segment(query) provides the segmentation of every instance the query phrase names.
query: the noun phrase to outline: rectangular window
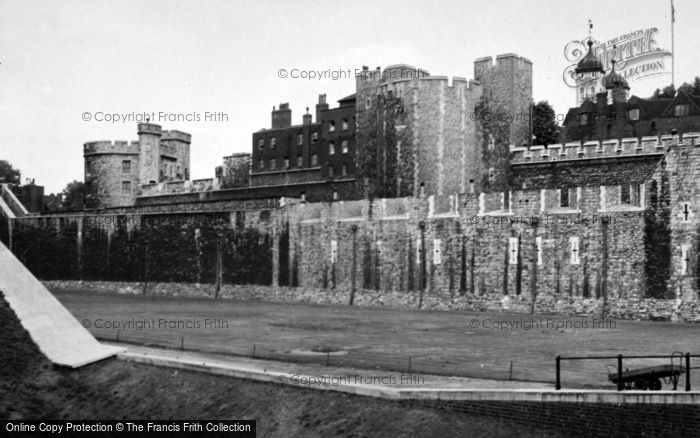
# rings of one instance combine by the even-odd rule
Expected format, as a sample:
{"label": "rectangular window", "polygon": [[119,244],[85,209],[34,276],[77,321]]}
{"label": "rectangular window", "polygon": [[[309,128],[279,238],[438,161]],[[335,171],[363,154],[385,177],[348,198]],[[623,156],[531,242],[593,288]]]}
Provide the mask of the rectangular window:
{"label": "rectangular window", "polygon": [[560,207],[570,207],[569,190],[570,189],[561,189],[559,190],[560,200]]}
{"label": "rectangular window", "polygon": [[343,131],[347,131],[348,129],[348,121],[347,119],[343,119],[341,123],[341,130]]}
{"label": "rectangular window", "polygon": [[494,183],[495,181],[495,170],[492,166],[488,171],[488,177],[489,183]]}
{"label": "rectangular window", "polygon": [[328,171],[328,175],[332,177],[333,175],[334,177],[334,170],[333,166],[329,166]]}
{"label": "rectangular window", "polygon": [[679,104],[675,106],[675,115],[676,117],[687,116],[689,115],[689,104]]}
{"label": "rectangular window", "polygon": [[131,193],[131,181],[122,181],[121,186],[121,191],[123,195],[130,195]]}
{"label": "rectangular window", "polygon": [[641,207],[641,186],[636,184],[630,186],[630,204]]}
{"label": "rectangular window", "polygon": [[628,185],[624,185],[620,186],[620,203],[623,204],[631,204],[631,193],[630,186]]}
{"label": "rectangular window", "polygon": [[518,258],[518,243],[519,239],[516,237],[513,237],[509,238],[509,250],[508,248],[509,256],[509,264],[513,265],[517,264]]}
{"label": "rectangular window", "polygon": [[542,251],[543,251],[542,238],[543,237],[539,236],[535,238],[536,250],[536,262],[539,267],[543,264],[543,260]]}
{"label": "rectangular window", "polygon": [[303,136],[304,135],[301,134],[297,135],[297,145],[303,145]]}
{"label": "rectangular window", "polygon": [[570,249],[571,253],[570,258],[570,263],[573,265],[579,265],[580,263],[579,237],[571,237],[570,240]]}
{"label": "rectangular window", "polygon": [[275,139],[274,137],[270,139],[270,145],[273,149],[276,145],[276,137]]}
{"label": "rectangular window", "polygon": [[318,137],[318,132],[313,132],[312,135],[311,139],[312,143],[317,143],[318,141],[319,135]]}
{"label": "rectangular window", "polygon": [[318,155],[314,153],[314,154],[311,155],[311,166],[317,166],[318,164]]}
{"label": "rectangular window", "polygon": [[331,133],[335,132],[335,125],[334,121],[329,121],[329,132]]}
{"label": "rectangular window", "polygon": [[259,149],[263,149],[264,147],[264,139],[262,138],[261,137],[258,141],[258,147]]}
{"label": "rectangular window", "polygon": [[342,176],[347,176],[347,165],[345,164],[343,164],[341,170]]}
{"label": "rectangular window", "polygon": [[371,100],[370,98],[366,98],[365,105],[365,109],[370,109],[371,107]]}
{"label": "rectangular window", "polygon": [[690,245],[686,244],[682,244],[681,247],[681,274],[686,275],[684,274],[688,274],[689,256]]}
{"label": "rectangular window", "polygon": [[433,255],[434,257],[433,262],[436,266],[442,263],[441,244],[441,240],[439,239],[434,239],[433,242]]}
{"label": "rectangular window", "polygon": [[331,259],[331,263],[336,265],[337,261],[337,256],[338,248],[337,241],[335,240],[331,240],[331,255],[330,253]]}
{"label": "rectangular window", "polygon": [[270,160],[270,163],[269,168],[272,170],[274,170],[276,166],[276,161],[274,158]]}
{"label": "rectangular window", "polygon": [[287,157],[286,156],[284,161],[285,169],[289,169],[290,167],[290,159]]}
{"label": "rectangular window", "polygon": [[511,209],[511,191],[501,192],[501,210],[506,211],[510,211]]}
{"label": "rectangular window", "polygon": [[635,121],[639,120],[639,110],[640,109],[636,108],[628,111],[628,119],[631,121]]}
{"label": "rectangular window", "polygon": [[303,157],[302,155],[298,155],[297,158],[297,167],[303,167]]}
{"label": "rectangular window", "polygon": [[329,141],[329,155],[331,155],[331,156],[335,154],[335,144],[332,140],[330,143]]}
{"label": "rectangular window", "polygon": [[263,159],[259,159],[258,162],[258,168],[260,169],[264,169],[264,161]]}
{"label": "rectangular window", "polygon": [[348,140],[342,140],[341,144],[342,152],[343,154],[347,154],[349,149],[348,146]]}
{"label": "rectangular window", "polygon": [[131,174],[131,161],[129,160],[126,160],[122,161],[122,174]]}
{"label": "rectangular window", "polygon": [[420,265],[422,261],[422,240],[419,236],[416,241],[416,265]]}
{"label": "rectangular window", "polygon": [[590,114],[588,113],[582,113],[580,116],[580,125],[582,125],[584,126],[589,124],[590,122]]}

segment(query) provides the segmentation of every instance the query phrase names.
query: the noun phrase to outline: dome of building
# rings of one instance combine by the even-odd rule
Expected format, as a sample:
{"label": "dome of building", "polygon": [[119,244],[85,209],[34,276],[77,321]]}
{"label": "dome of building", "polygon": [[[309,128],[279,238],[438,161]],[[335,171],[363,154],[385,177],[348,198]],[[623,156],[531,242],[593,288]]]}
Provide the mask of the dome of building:
{"label": "dome of building", "polygon": [[575,70],[576,74],[597,73],[605,74],[602,62],[595,56],[592,49],[593,41],[589,39],[588,43],[588,52],[583,59],[580,60]]}
{"label": "dome of building", "polygon": [[610,73],[603,78],[603,84],[606,89],[625,88],[623,89],[629,90],[630,88],[626,80],[620,74],[615,71],[615,60],[612,60],[612,68]]}

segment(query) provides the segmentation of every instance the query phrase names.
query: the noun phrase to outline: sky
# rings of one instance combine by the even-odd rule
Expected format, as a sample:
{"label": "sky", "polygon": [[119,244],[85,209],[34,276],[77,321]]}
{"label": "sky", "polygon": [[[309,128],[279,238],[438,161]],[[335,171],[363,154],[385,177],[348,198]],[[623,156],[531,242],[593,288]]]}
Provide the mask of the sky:
{"label": "sky", "polygon": [[[575,91],[564,84],[561,73],[571,63],[564,58],[564,45],[587,36],[589,18],[593,23],[593,38],[603,41],[641,28],[658,27],[657,46],[671,50],[671,0],[645,0],[630,2],[547,0],[473,2],[469,1],[359,0],[348,1],[268,0],[71,1],[0,0],[0,156],[50,193],[62,190],[70,180],[83,180],[82,144],[98,140],[137,140],[137,116],[152,112],[163,129],[178,129],[192,134],[191,178],[211,178],[224,155],[252,150],[252,132],[270,127],[270,110],[282,102],[290,102],[294,124],[300,123],[306,106],[313,110],[319,94],[325,93],[332,108],[337,100],[355,92],[354,70],[403,63],[426,69],[432,74],[473,78],[473,59],[513,52],[533,61],[534,100],[548,100],[558,114],[575,105]],[[675,45],[676,84],[691,80],[700,73],[700,39],[692,18],[700,15],[700,1],[676,0]],[[631,93],[644,98],[671,81],[670,73],[631,83]],[[314,79],[291,78],[308,71],[353,72],[342,77]],[[111,114],[126,115],[126,121],[114,119]],[[286,69],[288,77],[280,78],[280,69]]]}

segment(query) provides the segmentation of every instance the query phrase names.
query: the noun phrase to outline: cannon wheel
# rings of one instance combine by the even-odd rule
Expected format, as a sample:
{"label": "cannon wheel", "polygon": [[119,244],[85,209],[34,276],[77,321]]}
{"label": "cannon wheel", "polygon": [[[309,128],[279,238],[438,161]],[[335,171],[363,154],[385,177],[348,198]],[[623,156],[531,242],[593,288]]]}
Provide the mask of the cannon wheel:
{"label": "cannon wheel", "polygon": [[646,390],[648,385],[648,384],[647,380],[643,379],[638,379],[633,382],[634,388],[634,389],[639,390]]}
{"label": "cannon wheel", "polygon": [[661,390],[662,386],[661,380],[657,379],[650,379],[648,383],[648,389],[652,391],[656,391]]}

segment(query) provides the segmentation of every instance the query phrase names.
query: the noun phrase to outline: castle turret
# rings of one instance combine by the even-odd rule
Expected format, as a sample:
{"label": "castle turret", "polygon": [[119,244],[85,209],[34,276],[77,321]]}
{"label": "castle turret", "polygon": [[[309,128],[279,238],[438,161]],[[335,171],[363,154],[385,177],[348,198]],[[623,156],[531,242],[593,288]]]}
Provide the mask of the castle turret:
{"label": "castle turret", "polygon": [[597,94],[604,90],[602,83],[602,79],[605,73],[603,64],[595,53],[593,47],[594,41],[591,35],[591,31],[593,26],[589,19],[589,35],[587,43],[588,47],[588,52],[579,62],[575,70],[576,76],[576,82],[577,104],[579,106],[587,99],[592,100],[597,99]]}
{"label": "castle turret", "polygon": [[477,59],[474,63],[474,78],[483,86],[483,95],[489,103],[491,109],[498,112],[506,112],[508,116],[514,120],[509,127],[509,143],[519,146],[530,141],[530,127],[527,120],[529,116],[532,103],[532,62],[528,59],[511,53],[497,56],[494,64],[491,57]]}
{"label": "castle turret", "polygon": [[149,123],[138,123],[138,129],[139,143],[140,147],[139,152],[139,180],[140,184],[153,184],[159,182],[160,158],[160,138],[162,134],[160,125]]}
{"label": "castle turret", "polygon": [[165,156],[169,158],[171,162],[170,165],[174,166],[174,170],[168,179],[178,181],[189,180],[190,158],[190,153],[191,135],[181,131],[171,130],[162,132],[161,151],[161,159]]}
{"label": "castle turret", "polygon": [[626,80],[620,74],[615,71],[615,66],[616,62],[613,58],[611,62],[612,66],[610,73],[604,77],[603,84],[606,90],[610,90],[613,103],[624,103],[627,99],[627,93],[630,88]]}

